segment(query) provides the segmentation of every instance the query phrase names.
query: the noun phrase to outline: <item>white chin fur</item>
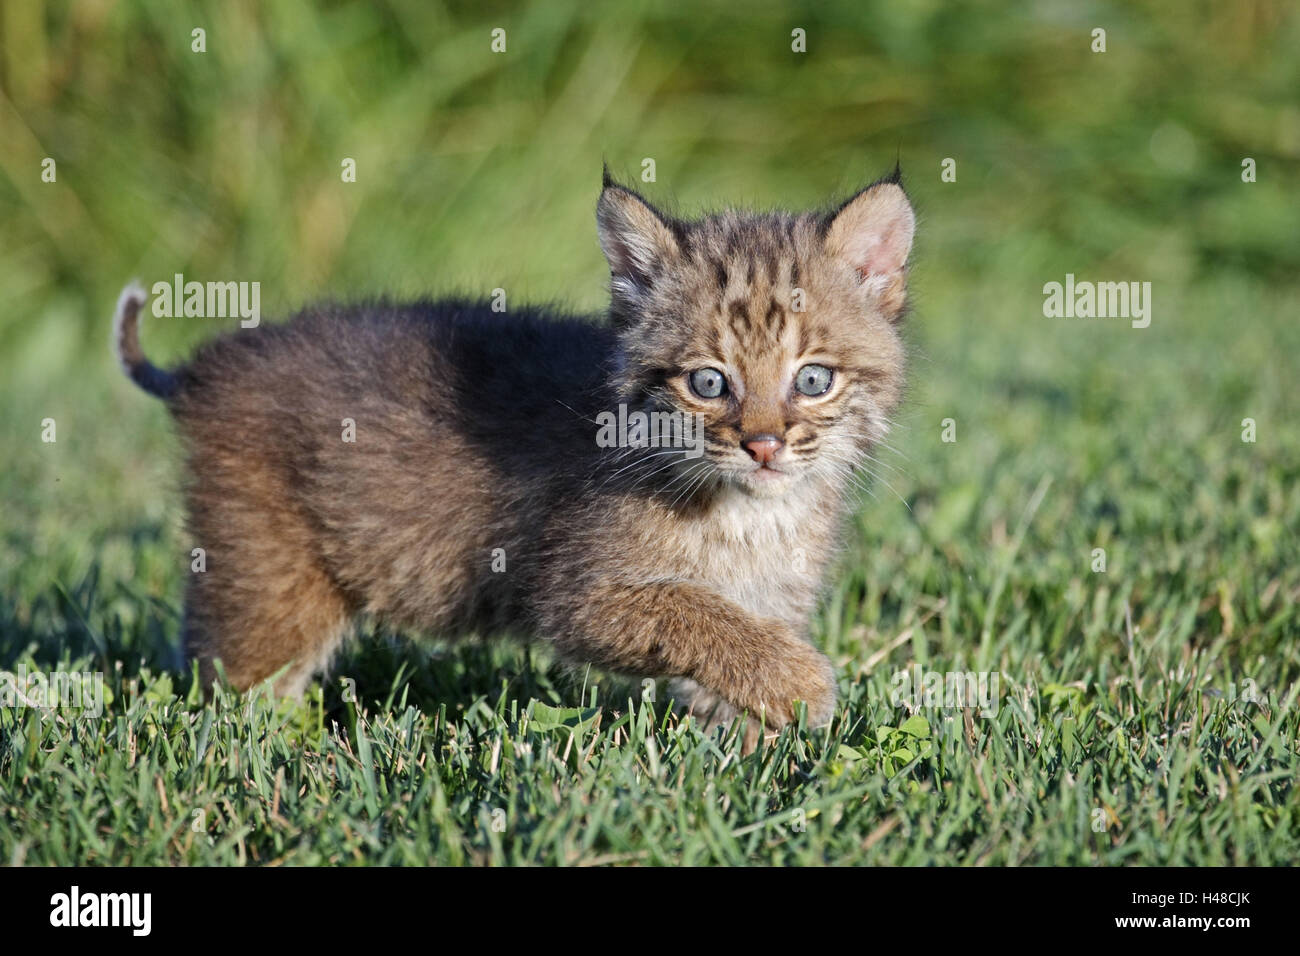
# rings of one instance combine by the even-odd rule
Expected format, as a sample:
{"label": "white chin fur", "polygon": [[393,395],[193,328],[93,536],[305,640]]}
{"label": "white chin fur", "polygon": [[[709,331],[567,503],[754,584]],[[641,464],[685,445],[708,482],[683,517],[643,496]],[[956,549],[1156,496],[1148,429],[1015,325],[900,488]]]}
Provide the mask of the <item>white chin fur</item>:
{"label": "white chin fur", "polygon": [[730,481],[735,487],[750,497],[764,499],[778,498],[784,495],[792,486],[795,482],[795,476],[788,473],[783,473],[778,476],[758,477],[756,472],[745,472],[733,476]]}

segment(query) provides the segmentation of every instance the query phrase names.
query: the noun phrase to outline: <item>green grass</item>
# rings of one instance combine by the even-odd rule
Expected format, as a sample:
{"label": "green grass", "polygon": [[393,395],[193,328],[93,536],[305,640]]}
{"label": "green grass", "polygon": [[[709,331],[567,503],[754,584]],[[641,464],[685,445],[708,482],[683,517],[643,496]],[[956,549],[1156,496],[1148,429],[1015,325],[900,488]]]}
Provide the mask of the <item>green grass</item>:
{"label": "green grass", "polygon": [[[1300,420],[1300,246],[1293,231],[1300,152],[1300,22],[1280,3],[1194,10],[1181,4],[970,7],[822,4],[806,15],[761,6],[740,21],[718,8],[538,2],[482,13],[415,2],[253,6],[142,2],[35,13],[16,3],[0,19],[0,668],[103,672],[111,698],[101,719],[0,706],[0,863],[505,863],[1294,864],[1300,857]],[[910,326],[911,388],[873,497],[865,499],[813,632],[839,671],[842,706],[829,731],[790,730],[754,756],[697,733],[631,682],[554,663],[540,647],[416,642],[383,632],[349,644],[331,679],[299,705],[230,697],[203,704],[176,653],[179,600],[190,557],[180,530],[178,452],[163,409],[125,383],[107,353],[109,311],[127,278],[259,279],[268,316],[316,296],[461,290],[600,308],[605,280],[592,219],[601,158],[631,178],[652,155],[660,181],[644,189],[689,211],[730,201],[808,206],[886,171],[899,154],[921,217]],[[1153,324],[1044,318],[1041,287],[1065,276],[1152,281]],[[915,664],[927,671],[998,672],[1002,693],[996,715],[892,704],[891,677]],[[143,333],[150,350],[171,359],[223,328],[218,320],[150,320]],[[509,28],[508,55],[487,53],[488,29]],[[209,54],[188,53],[189,30],[208,24]],[[1109,52],[1087,53],[1087,32],[1107,25]],[[809,29],[809,55],[789,54],[790,28]],[[359,158],[358,183],[338,182],[340,157]],[[58,183],[39,182],[44,155],[58,157]],[[1258,160],[1259,182],[1241,183],[1241,157]],[[940,182],[939,161],[958,158],[958,182]],[[56,419],[57,442],[39,440],[44,418]]]}

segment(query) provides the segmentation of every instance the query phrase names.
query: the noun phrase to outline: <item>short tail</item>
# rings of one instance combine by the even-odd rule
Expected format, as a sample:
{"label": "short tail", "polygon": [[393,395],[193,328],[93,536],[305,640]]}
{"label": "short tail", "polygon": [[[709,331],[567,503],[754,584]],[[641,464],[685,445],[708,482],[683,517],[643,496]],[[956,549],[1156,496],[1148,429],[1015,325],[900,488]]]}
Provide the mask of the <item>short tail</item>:
{"label": "short tail", "polygon": [[152,364],[145,356],[140,346],[138,332],[139,314],[147,299],[146,293],[138,283],[132,282],[124,289],[119,298],[114,319],[113,346],[117,357],[126,374],[140,387],[150,394],[165,400],[169,399],[176,393],[179,381],[176,375]]}

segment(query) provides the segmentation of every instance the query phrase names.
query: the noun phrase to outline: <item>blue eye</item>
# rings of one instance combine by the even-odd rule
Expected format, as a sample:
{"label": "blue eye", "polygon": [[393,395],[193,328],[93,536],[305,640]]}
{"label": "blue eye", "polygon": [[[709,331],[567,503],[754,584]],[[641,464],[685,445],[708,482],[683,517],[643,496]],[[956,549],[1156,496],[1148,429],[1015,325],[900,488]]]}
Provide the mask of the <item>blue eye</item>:
{"label": "blue eye", "polygon": [[809,364],[802,367],[796,374],[795,385],[797,391],[806,396],[817,396],[823,394],[829,389],[833,379],[833,371],[823,365]]}
{"label": "blue eye", "polygon": [[707,368],[691,372],[689,376],[689,383],[692,391],[700,397],[708,399],[717,398],[726,393],[727,389],[725,377],[722,372],[714,368]]}

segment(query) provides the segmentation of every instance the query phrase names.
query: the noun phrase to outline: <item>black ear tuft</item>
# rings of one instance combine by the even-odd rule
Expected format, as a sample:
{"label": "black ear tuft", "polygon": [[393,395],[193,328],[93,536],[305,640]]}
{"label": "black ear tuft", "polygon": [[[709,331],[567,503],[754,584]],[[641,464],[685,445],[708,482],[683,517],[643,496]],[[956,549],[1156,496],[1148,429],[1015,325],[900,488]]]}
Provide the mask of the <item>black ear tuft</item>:
{"label": "black ear tuft", "polygon": [[882,313],[893,321],[901,316],[906,298],[905,274],[915,229],[915,214],[900,182],[901,172],[896,165],[894,172],[861,191],[823,219],[820,228],[827,251],[855,271],[865,290],[874,298]]}
{"label": "black ear tuft", "polygon": [[681,251],[676,221],[664,217],[637,193],[610,180],[603,187],[597,206],[598,236],[611,270],[612,311],[614,315],[629,317],[636,313],[655,279]]}
{"label": "black ear tuft", "polygon": [[602,189],[617,185],[610,172],[607,162],[602,161]]}
{"label": "black ear tuft", "polygon": [[895,186],[902,191],[905,198],[907,197],[900,165],[896,159],[895,167],[888,173],[879,177],[869,185],[857,191],[851,196],[839,203],[828,212],[822,213],[817,221],[819,234],[824,238],[836,218],[861,197],[871,192],[882,185],[890,185]]}

